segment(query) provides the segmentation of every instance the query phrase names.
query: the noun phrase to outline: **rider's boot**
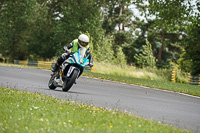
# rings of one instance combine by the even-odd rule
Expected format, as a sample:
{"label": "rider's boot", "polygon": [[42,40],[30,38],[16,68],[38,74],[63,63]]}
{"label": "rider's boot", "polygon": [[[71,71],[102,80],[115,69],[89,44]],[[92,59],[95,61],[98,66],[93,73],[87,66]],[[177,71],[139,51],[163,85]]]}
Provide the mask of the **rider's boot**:
{"label": "rider's boot", "polygon": [[59,68],[59,66],[57,62],[53,68],[52,67],[52,72],[56,72]]}

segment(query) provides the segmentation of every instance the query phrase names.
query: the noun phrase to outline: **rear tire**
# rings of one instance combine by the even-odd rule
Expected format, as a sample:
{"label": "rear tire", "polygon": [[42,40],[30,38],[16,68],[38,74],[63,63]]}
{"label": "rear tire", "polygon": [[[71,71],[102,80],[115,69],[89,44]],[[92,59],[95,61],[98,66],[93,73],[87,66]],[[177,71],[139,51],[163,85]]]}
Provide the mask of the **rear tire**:
{"label": "rear tire", "polygon": [[75,69],[74,70],[69,81],[67,80],[64,81],[62,89],[63,91],[67,92],[72,86],[74,84],[79,72],[77,71],[79,70]]}
{"label": "rear tire", "polygon": [[49,89],[55,90],[53,89],[57,88],[53,85],[53,83],[55,76],[51,76],[51,77],[48,84]]}

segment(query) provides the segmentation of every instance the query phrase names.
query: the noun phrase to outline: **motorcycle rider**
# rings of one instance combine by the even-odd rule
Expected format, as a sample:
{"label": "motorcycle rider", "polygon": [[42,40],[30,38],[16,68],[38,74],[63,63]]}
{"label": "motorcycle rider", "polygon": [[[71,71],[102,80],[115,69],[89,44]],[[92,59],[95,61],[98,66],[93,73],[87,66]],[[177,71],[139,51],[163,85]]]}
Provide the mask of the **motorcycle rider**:
{"label": "motorcycle rider", "polygon": [[83,34],[81,34],[78,38],[78,39],[73,40],[69,45],[64,47],[65,51],[62,55],[58,58],[56,63],[52,70],[52,72],[57,72],[55,71],[59,70],[60,65],[67,59],[68,59],[72,51],[72,53],[78,52],[79,49],[80,51],[80,53],[83,58],[85,56],[86,58],[89,54],[88,60],[89,58],[89,66],[92,67],[93,65],[93,59],[91,54],[90,51],[88,43],[89,43],[89,37],[87,35]]}

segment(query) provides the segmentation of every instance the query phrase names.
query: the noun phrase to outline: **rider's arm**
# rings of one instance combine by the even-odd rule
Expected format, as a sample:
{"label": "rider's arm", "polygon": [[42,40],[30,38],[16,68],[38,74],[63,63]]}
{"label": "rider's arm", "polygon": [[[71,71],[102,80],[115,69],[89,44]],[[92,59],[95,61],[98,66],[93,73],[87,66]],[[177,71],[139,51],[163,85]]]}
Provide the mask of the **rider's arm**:
{"label": "rider's arm", "polygon": [[69,50],[73,47],[74,43],[72,41],[68,46],[64,46],[64,53],[61,55],[62,59],[65,59],[69,58],[71,50]]}
{"label": "rider's arm", "polygon": [[68,46],[64,46],[64,48],[65,52],[69,52],[69,50],[73,47],[74,43],[72,41]]}
{"label": "rider's arm", "polygon": [[71,49],[73,47],[74,43],[75,42],[71,42],[67,47],[69,49]]}

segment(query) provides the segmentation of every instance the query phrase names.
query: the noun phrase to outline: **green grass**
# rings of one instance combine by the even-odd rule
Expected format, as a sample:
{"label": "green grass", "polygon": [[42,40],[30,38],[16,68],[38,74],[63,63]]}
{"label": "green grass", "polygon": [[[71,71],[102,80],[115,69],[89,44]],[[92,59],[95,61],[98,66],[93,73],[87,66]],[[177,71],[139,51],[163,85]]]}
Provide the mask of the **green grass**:
{"label": "green grass", "polygon": [[190,132],[188,131],[179,129],[169,126],[161,124],[157,122],[146,120],[127,114],[112,110],[110,110],[100,107],[96,107],[82,103],[79,103],[57,99],[53,97],[43,95],[35,93],[31,93],[24,91],[20,91],[13,89],[8,89],[0,87],[0,132],[10,133],[15,132],[21,132],[19,133],[28,132],[36,133],[43,132],[52,132],[50,133],[59,132],[70,132],[77,133],[75,132],[98,133],[110,133],[108,132],[117,133],[126,133],[133,132],[131,133],[150,132],[155,133],[160,132],[169,133]]}
{"label": "green grass", "polygon": [[[147,68],[138,68],[134,66],[127,65],[123,65],[123,66],[113,64],[102,62],[95,62],[95,72],[98,73],[112,75],[123,76],[136,78],[147,79],[153,80],[166,81],[171,81],[172,77],[172,70],[170,69],[165,69]],[[176,81],[180,83],[188,83],[188,73],[181,72],[181,71],[176,69],[177,70],[176,73],[177,73],[176,77]]]}
{"label": "green grass", "polygon": [[167,69],[160,69],[146,68],[140,69],[142,68],[137,68],[134,66],[125,65],[123,66],[111,64],[103,62],[95,62],[95,73],[99,73],[103,74],[112,75],[123,76],[137,78],[146,79],[155,80],[170,81],[171,79],[171,71]]}

